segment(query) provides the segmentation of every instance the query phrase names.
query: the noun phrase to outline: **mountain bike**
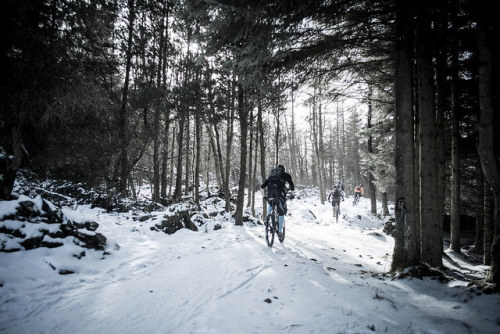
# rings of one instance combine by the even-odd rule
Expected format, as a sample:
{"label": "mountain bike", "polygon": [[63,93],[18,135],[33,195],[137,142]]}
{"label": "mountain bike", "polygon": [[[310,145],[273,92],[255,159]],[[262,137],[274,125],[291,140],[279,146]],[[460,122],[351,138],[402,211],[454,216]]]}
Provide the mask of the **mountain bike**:
{"label": "mountain bike", "polygon": [[353,202],[353,206],[356,206],[359,202],[361,196],[356,194],[355,194]]}
{"label": "mountain bike", "polygon": [[[270,197],[266,198],[267,204],[272,206],[271,212],[267,216],[265,220],[265,233],[267,245],[271,248],[274,242],[275,234],[278,234],[279,224],[278,201],[278,197]],[[285,238],[285,222],[284,220],[282,230],[282,235],[277,237],[282,244]],[[285,192],[286,193],[287,189]]]}

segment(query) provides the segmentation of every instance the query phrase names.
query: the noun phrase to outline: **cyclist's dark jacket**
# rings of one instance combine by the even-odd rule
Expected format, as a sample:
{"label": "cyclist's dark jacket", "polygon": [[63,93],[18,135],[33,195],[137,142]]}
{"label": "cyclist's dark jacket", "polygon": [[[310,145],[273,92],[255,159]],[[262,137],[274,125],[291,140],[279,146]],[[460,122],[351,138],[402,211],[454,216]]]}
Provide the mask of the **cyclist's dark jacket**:
{"label": "cyclist's dark jacket", "polygon": [[287,213],[287,208],[285,195],[284,190],[286,181],[290,186],[290,190],[294,191],[294,184],[292,178],[290,174],[283,171],[281,174],[281,181],[272,180],[269,176],[261,186],[261,188],[265,188],[267,185],[267,197],[277,197],[278,203],[278,213],[281,217]]}
{"label": "cyclist's dark jacket", "polygon": [[332,198],[332,205],[334,201],[335,202],[340,202],[341,199],[344,200],[344,198],[341,191],[339,189],[338,191],[338,197],[336,197],[334,193],[336,192],[334,191],[333,191],[329,194],[328,199],[329,201],[330,199],[331,196]]}
{"label": "cyclist's dark jacket", "polygon": [[[282,177],[282,181],[287,181],[290,186],[290,190],[294,191],[294,184],[292,180],[292,178],[290,174],[285,172],[282,172],[281,179]],[[270,182],[270,180],[268,177],[263,184],[262,183],[261,188],[265,188]],[[281,185],[282,189],[283,189],[285,185],[283,182],[279,182],[277,183],[281,183]],[[273,182],[275,182],[274,180]]]}

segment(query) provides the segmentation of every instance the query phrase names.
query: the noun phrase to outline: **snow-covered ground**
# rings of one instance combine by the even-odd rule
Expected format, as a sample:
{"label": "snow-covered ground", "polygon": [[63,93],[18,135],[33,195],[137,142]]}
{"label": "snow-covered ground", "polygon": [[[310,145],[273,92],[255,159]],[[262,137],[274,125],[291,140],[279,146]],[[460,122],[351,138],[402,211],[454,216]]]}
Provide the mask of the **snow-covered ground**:
{"label": "snow-covered ground", "polygon": [[[74,257],[82,248],[69,242],[58,248],[44,248],[0,254],[0,333],[291,333],[500,333],[500,297],[495,294],[487,295],[456,279],[446,284],[432,279],[394,279],[386,274],[390,268],[394,239],[381,231],[384,221],[369,214],[369,200],[364,197],[356,208],[351,205],[352,197],[341,203],[342,217],[338,224],[334,223],[330,203],[321,204],[316,193],[303,191],[301,198],[289,202],[289,213],[286,218],[286,239],[281,245],[277,240],[272,248],[266,245],[263,225],[250,222],[241,227],[234,226],[229,214],[220,213],[224,202],[206,201],[203,207],[207,212],[220,212],[215,216],[199,217],[205,223],[198,233],[185,229],[170,235],[150,229],[165,213],[153,212],[151,218],[143,222],[132,219],[132,211],[126,214],[110,213],[84,206],[75,209],[65,208],[63,213],[77,221],[93,220],[99,223],[98,232],[108,237],[106,251],[87,250],[81,259]],[[483,275],[486,267],[471,265],[449,253],[457,265],[469,274]],[[74,274],[60,275],[59,269],[72,270]],[[214,224],[220,224],[223,229],[213,230]]]}

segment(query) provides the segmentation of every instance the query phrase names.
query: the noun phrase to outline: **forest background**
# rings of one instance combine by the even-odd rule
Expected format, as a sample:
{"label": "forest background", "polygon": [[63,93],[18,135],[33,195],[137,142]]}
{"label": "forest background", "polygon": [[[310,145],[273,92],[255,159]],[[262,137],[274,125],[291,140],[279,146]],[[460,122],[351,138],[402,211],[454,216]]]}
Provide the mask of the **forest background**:
{"label": "forest background", "polygon": [[[323,202],[334,183],[341,180],[349,193],[356,184],[363,183],[372,204],[372,214],[388,215],[388,201],[396,203],[396,235],[392,272],[419,264],[442,268],[443,234],[450,231],[450,249],[461,253],[461,233],[471,229],[475,236],[474,250],[491,269],[483,284],[500,282],[500,184],[498,142],[498,100],[496,34],[499,26],[485,2],[460,0],[423,1],[411,6],[404,1],[320,0],[289,1],[113,0],[81,1],[45,0],[8,0],[2,2],[2,72],[0,88],[0,199],[9,199],[19,168],[28,168],[41,176],[77,181],[99,193],[100,206],[109,207],[123,199],[137,197],[136,189],[145,181],[151,184],[154,202],[160,205],[180,201],[200,202],[200,179],[216,182],[220,186],[209,193],[226,198],[227,211],[234,211],[235,225],[241,225],[244,207],[255,208],[255,192],[274,164],[284,164],[298,185],[318,185]],[[382,208],[377,208],[376,199],[381,198]]]}

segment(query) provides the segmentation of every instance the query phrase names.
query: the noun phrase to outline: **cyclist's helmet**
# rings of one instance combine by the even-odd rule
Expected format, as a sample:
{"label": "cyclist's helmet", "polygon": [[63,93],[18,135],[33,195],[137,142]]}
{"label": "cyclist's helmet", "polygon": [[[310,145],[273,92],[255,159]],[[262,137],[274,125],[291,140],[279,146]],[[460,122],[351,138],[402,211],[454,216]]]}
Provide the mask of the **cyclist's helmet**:
{"label": "cyclist's helmet", "polygon": [[280,164],[281,165],[277,165],[276,168],[277,170],[281,170],[283,173],[285,171],[285,167],[284,166]]}

